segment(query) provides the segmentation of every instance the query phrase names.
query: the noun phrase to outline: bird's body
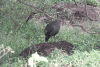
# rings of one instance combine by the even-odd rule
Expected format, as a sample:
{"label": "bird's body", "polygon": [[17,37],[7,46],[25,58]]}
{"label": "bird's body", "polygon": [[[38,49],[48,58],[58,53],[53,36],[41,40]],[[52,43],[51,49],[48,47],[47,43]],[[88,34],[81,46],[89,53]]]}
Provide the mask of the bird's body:
{"label": "bird's body", "polygon": [[54,36],[55,38],[55,35],[59,32],[60,26],[60,21],[59,20],[55,20],[55,21],[50,22],[52,23],[47,24],[47,25],[44,31],[45,33],[45,41],[47,42],[50,37]]}

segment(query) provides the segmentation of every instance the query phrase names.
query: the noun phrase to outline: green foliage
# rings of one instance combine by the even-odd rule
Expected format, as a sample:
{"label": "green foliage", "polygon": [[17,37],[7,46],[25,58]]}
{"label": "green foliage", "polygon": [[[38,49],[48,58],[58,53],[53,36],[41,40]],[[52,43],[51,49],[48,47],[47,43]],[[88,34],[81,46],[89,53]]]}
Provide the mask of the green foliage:
{"label": "green foliage", "polygon": [[100,45],[99,39],[100,41],[100,35],[98,34],[92,34],[84,33],[80,33],[80,31],[76,31],[68,28],[66,26],[65,29],[66,27],[65,31],[60,32],[56,37],[61,37],[57,39],[61,40],[65,40],[66,42],[66,40],[71,43],[76,47],[77,47],[78,50],[85,51],[89,51],[95,48],[95,46],[96,46]]}
{"label": "green foliage", "polygon": [[[100,6],[100,2],[97,0],[86,0],[86,3],[90,5],[95,6]],[[78,2],[85,3],[84,0],[76,0],[76,2]],[[75,0],[71,0],[73,1]]]}
{"label": "green foliage", "polygon": [[96,59],[100,57],[99,51],[95,50],[93,50],[89,52],[85,51],[84,52],[76,51],[75,52],[71,57],[70,55],[70,61],[69,59],[70,63],[69,66],[71,64],[72,66],[72,64],[79,67],[85,67],[83,66],[88,67],[94,67],[92,66],[96,67],[100,66],[99,61],[100,63],[100,59]]}
{"label": "green foliage", "polygon": [[[2,64],[2,67],[9,67],[9,63],[10,61],[11,63],[10,66],[15,67],[23,67],[23,60],[22,60],[18,58],[21,51],[28,47],[29,46],[45,42],[44,37],[45,39],[44,33],[44,29],[46,25],[47,24],[41,24],[39,25],[37,21],[30,21],[26,24],[24,24],[24,22],[26,18],[30,13],[34,11],[35,10],[25,5],[19,3],[15,0],[5,1],[7,0],[2,0],[0,3],[0,37],[0,45],[3,44],[4,44],[4,47],[8,46],[12,48],[15,52],[16,53],[7,55],[2,58],[2,62],[3,60],[4,64]],[[99,52],[96,48],[95,46],[100,46],[100,35],[96,34],[90,35],[92,34],[85,33],[81,33],[78,31],[73,30],[68,28],[69,27],[65,27],[65,30],[60,30],[56,37],[57,41],[66,41],[71,43],[75,46],[77,50],[75,50],[73,55],[71,56],[65,55],[67,54],[62,54],[61,52],[56,49],[53,52],[49,58],[48,56],[49,62],[49,66],[47,64],[46,67],[56,67],[66,66],[71,66],[73,65],[78,67],[82,66],[81,67],[87,66],[86,67],[90,66],[91,67],[98,67],[100,66],[99,61],[100,63],[100,60],[95,58],[100,58],[100,56]],[[73,3],[73,0],[39,0],[34,0],[36,1],[30,0],[32,1],[27,0],[23,0],[23,2],[33,5],[37,5],[35,6],[42,10],[46,7],[44,6],[50,6],[54,3],[63,2],[69,2]],[[14,59],[17,61],[13,62],[11,62]],[[55,10],[52,9],[53,13]],[[98,28],[97,32],[99,30]],[[94,2],[93,4],[95,4]],[[49,11],[48,9],[47,11]],[[51,41],[50,39],[49,41]],[[9,59],[8,57],[9,55]],[[26,64],[27,66],[27,63]],[[83,65],[80,65],[81,64]]]}
{"label": "green foliage", "polygon": [[100,2],[97,0],[86,0],[87,4],[91,5],[96,6],[100,5]]}
{"label": "green foliage", "polygon": [[[71,67],[75,66],[80,67],[99,67],[100,66],[99,61],[100,63],[100,59],[97,58],[100,58],[100,54],[99,53],[100,51],[96,50],[93,50],[89,52],[86,51],[82,52],[78,50],[76,50],[73,52],[75,53],[70,56],[68,56],[68,55],[64,53],[62,55],[61,51],[58,52],[57,50],[56,54],[52,54],[51,59],[50,57],[50,62],[49,63],[50,67],[59,67],[63,66],[68,67],[66,66]],[[55,53],[55,52],[54,51],[54,53]]]}

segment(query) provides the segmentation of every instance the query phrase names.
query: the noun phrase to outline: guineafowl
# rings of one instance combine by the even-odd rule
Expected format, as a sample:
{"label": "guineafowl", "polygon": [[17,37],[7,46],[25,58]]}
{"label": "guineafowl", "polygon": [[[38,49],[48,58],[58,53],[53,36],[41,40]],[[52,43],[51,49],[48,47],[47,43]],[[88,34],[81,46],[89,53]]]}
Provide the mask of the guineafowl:
{"label": "guineafowl", "polygon": [[[55,39],[55,35],[59,32],[60,28],[60,20],[56,20],[54,21],[50,22],[52,23],[47,24],[47,25],[44,31],[45,35],[45,41],[48,42],[49,38],[53,36],[54,36],[54,40],[57,41]],[[57,12],[57,19],[58,17],[58,13],[60,12]]]}

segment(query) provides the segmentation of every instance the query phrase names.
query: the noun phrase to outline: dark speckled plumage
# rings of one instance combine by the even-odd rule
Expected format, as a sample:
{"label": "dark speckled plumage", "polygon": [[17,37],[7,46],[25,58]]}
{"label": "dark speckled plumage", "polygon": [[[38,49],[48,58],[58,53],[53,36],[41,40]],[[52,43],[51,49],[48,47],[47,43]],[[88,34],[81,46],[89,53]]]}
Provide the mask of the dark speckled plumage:
{"label": "dark speckled plumage", "polygon": [[[45,35],[45,41],[48,42],[49,38],[53,36],[54,36],[54,40],[55,39],[55,35],[59,32],[60,26],[60,20],[57,20],[53,21],[51,23],[47,24],[47,25],[44,31]],[[57,11],[57,19],[58,17],[59,11],[58,13]]]}
{"label": "dark speckled plumage", "polygon": [[60,26],[60,21],[59,20],[55,20],[55,21],[50,22],[52,23],[47,24],[47,25],[44,31],[45,33],[45,41],[47,42],[50,37],[54,36],[55,38],[55,35],[59,32]]}

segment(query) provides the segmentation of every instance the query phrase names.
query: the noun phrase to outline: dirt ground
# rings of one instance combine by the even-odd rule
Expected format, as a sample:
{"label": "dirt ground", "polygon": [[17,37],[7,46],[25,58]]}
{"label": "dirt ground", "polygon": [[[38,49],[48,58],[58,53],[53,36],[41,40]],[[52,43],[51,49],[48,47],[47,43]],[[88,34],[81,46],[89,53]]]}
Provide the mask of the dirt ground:
{"label": "dirt ground", "polygon": [[[85,10],[85,5],[80,4],[79,3],[77,7],[75,4],[65,3],[58,3],[60,4],[55,3],[52,5],[52,9],[57,9],[55,10],[60,12],[60,19],[67,21],[71,19],[70,18],[73,16],[74,17],[73,21],[77,21],[84,22],[88,20],[91,21],[100,21],[99,18],[100,20],[100,8],[99,10],[100,7],[95,7],[88,5],[87,6],[87,10],[89,18],[87,18]],[[25,58],[30,54],[34,53],[36,51],[41,55],[42,52],[44,56],[48,56],[48,54],[52,53],[52,52],[56,47],[59,51],[60,49],[65,50],[65,54],[66,52],[69,56],[70,54],[70,53],[72,50],[74,46],[70,43],[65,41],[59,41],[59,42],[53,44],[51,43],[45,43],[35,44],[35,46],[33,45],[29,47],[22,51],[19,55],[24,57]],[[63,21],[61,24],[65,24]],[[72,22],[72,24],[75,24],[75,22]],[[89,20],[90,17],[92,20]],[[60,42],[60,45],[59,43]]]}
{"label": "dirt ground", "polygon": [[[74,47],[71,43],[64,41],[59,41],[59,42],[45,43],[36,44],[31,46],[27,48],[21,52],[20,56],[23,56],[24,58],[28,58],[26,57],[33,53],[37,51],[39,54],[39,55],[48,56],[48,54],[52,53],[52,50],[53,52],[55,48],[57,48],[59,52],[60,49],[64,50],[64,52],[66,52],[69,56],[70,54],[70,53],[73,47]],[[32,53],[32,51],[33,51],[33,52]]]}

